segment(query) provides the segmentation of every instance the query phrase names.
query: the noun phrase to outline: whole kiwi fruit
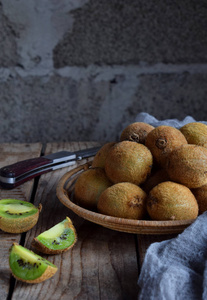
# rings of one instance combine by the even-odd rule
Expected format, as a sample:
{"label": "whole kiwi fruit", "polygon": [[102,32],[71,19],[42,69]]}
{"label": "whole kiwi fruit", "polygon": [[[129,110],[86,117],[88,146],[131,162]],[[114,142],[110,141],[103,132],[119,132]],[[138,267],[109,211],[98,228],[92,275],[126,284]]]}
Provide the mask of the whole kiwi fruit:
{"label": "whole kiwi fruit", "polygon": [[149,149],[145,145],[134,142],[128,141],[123,141],[117,143],[110,149],[105,162],[105,171],[107,176],[113,183],[124,182],[130,182],[138,185],[144,182],[151,172],[153,162],[153,158],[151,153]]}
{"label": "whole kiwi fruit", "polygon": [[167,158],[170,152],[176,148],[184,144],[187,144],[187,141],[185,137],[181,132],[181,131],[173,127],[164,125],[161,125],[149,132],[146,138],[145,144],[150,150],[153,156],[156,161],[161,167],[165,167],[166,161]]}
{"label": "whole kiwi fruit", "polygon": [[185,185],[190,188],[197,188],[203,185],[207,184],[207,149],[201,146],[190,144],[186,144],[188,145],[183,145],[170,153],[166,166],[166,170],[171,180]]}
{"label": "whole kiwi fruit", "polygon": [[185,137],[188,143],[190,144],[194,144],[199,145],[205,147],[207,147],[207,125],[203,123],[199,122],[191,122],[181,127],[180,130]]}
{"label": "whole kiwi fruit", "polygon": [[122,132],[120,137],[120,141],[128,140],[129,141],[133,141],[138,143],[145,144],[145,140],[148,133],[153,129],[154,129],[154,126],[151,125],[143,122],[136,122],[129,124]]}
{"label": "whole kiwi fruit", "polygon": [[99,167],[104,169],[105,167],[105,163],[106,157],[110,149],[115,143],[116,142],[109,142],[105,144],[104,144],[96,154],[94,157],[93,161],[92,162],[92,168]]}
{"label": "whole kiwi fruit", "polygon": [[105,170],[101,168],[91,168],[81,173],[77,179],[75,183],[74,192],[74,197],[76,202],[81,206],[87,209],[96,210],[97,206],[97,204],[100,194],[108,187],[112,185],[112,183],[108,178],[106,175]]}
{"label": "whole kiwi fruit", "polygon": [[199,214],[201,214],[206,211],[207,211],[207,184],[205,185],[204,185],[198,188],[192,189],[191,190],[193,193],[198,203],[199,209]]}
{"label": "whole kiwi fruit", "polygon": [[189,188],[183,185],[171,181],[167,181],[159,184],[152,189],[149,193],[147,200],[147,210],[149,215],[152,220],[180,220],[195,219],[198,215],[198,204],[195,197]]}
{"label": "whole kiwi fruit", "polygon": [[123,218],[132,219],[141,219],[145,217],[146,211],[146,205],[145,201],[146,197],[146,193],[138,186],[134,184],[127,182],[118,183],[113,185],[102,192],[98,201],[97,207],[99,212],[106,215]]}
{"label": "whole kiwi fruit", "polygon": [[147,193],[149,193],[150,190],[157,185],[162,182],[169,181],[170,179],[168,174],[166,170],[164,169],[158,169],[147,178],[145,182],[141,185],[141,188]]}

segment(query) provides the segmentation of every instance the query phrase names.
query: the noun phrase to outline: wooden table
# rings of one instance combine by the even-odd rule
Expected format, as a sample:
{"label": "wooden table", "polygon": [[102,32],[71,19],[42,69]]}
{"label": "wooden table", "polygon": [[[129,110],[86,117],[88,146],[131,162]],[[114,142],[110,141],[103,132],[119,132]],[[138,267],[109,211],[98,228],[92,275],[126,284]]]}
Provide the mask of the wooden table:
{"label": "wooden table", "polygon": [[[123,299],[138,299],[138,290],[137,281],[146,250],[150,243],[173,237],[169,235],[165,236],[138,235],[119,232],[108,229],[85,220],[76,215],[62,204],[60,202],[56,196],[56,187],[59,180],[66,172],[80,164],[86,163],[86,160],[78,162],[76,166],[68,167],[44,174],[39,178],[31,180],[12,190],[0,190],[0,199],[9,198],[13,198],[30,201],[36,205],[41,203],[43,207],[37,224],[30,230],[26,233],[20,234],[11,234],[0,231],[0,300],[16,299],[27,300],[47,300],[96,299],[110,300]],[[66,216],[70,217],[76,229],[78,237],[78,241],[72,249],[60,255],[42,256],[49,260],[58,267],[58,271],[51,279],[39,284],[28,284],[15,280],[11,275],[8,262],[9,249],[13,242],[19,243],[29,249],[32,249],[31,244],[33,237],[46,230],[64,219]],[[44,148],[40,143],[28,144],[0,144],[0,167],[22,160],[63,150],[77,150],[99,145],[97,142],[70,142],[66,143],[53,143],[47,144]]]}

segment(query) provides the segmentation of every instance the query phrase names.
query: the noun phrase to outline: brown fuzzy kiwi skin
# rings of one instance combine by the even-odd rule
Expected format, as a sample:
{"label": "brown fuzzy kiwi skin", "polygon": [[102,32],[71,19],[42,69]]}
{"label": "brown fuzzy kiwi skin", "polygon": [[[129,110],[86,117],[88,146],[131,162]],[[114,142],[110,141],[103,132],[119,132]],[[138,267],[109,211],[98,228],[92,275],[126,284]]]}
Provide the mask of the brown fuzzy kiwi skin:
{"label": "brown fuzzy kiwi skin", "polygon": [[65,252],[69,250],[74,246],[77,241],[77,234],[74,226],[73,225],[71,219],[67,217],[68,222],[65,225],[66,228],[70,228],[74,231],[75,235],[75,240],[73,244],[68,247],[64,249],[60,249],[54,250],[55,249],[50,249],[41,243],[38,239],[34,238],[32,242],[32,247],[34,247],[37,251],[45,254],[52,255],[59,254]]}
{"label": "brown fuzzy kiwi skin", "polygon": [[164,221],[165,220],[191,220],[195,219],[198,215],[198,204],[195,197],[189,188],[183,185],[171,181],[167,181],[159,184],[152,189],[149,194],[147,198],[147,210],[149,215],[152,220]]}
{"label": "brown fuzzy kiwi skin", "polygon": [[199,214],[201,214],[206,211],[207,211],[207,184],[198,188],[192,189],[191,190],[195,197],[198,203],[199,209]]}
{"label": "brown fuzzy kiwi skin", "polygon": [[[49,265],[48,266],[43,274],[38,278],[31,280],[27,280],[20,278],[14,274],[11,268],[10,267],[11,274],[12,272],[13,277],[20,281],[33,284],[40,283],[52,277],[56,273],[58,269],[57,267],[53,267]],[[13,243],[13,245],[18,245],[17,243]]]}
{"label": "brown fuzzy kiwi skin", "polygon": [[145,202],[147,194],[138,186],[134,184],[127,182],[124,182],[115,184],[108,188],[102,193],[100,197],[97,205],[99,213],[115,217],[131,219],[143,219],[146,214],[146,204]]}
{"label": "brown fuzzy kiwi skin", "polygon": [[207,125],[203,123],[199,122],[191,122],[181,127],[180,130],[185,137],[188,143],[191,144],[199,145],[207,148]]}
{"label": "brown fuzzy kiwi skin", "polygon": [[171,180],[182,184],[190,188],[198,188],[206,184],[207,184],[207,149],[201,146],[189,144],[179,147],[170,153],[166,166],[166,170]]}
{"label": "brown fuzzy kiwi skin", "polygon": [[128,125],[122,132],[120,137],[120,141],[128,140],[129,141],[133,141],[138,143],[145,144],[145,140],[148,133],[155,128],[151,125],[143,122],[135,122],[133,123]]}
{"label": "brown fuzzy kiwi skin", "polygon": [[112,183],[108,178],[106,175],[105,170],[101,168],[92,168],[87,170],[80,174],[76,182],[75,181],[74,193],[74,197],[76,202],[81,206],[87,209],[96,210],[97,206],[98,199],[101,193],[108,187],[112,185]]}
{"label": "brown fuzzy kiwi skin", "polygon": [[153,163],[153,158],[151,153],[149,149],[145,145],[134,142],[128,141],[123,141],[115,144],[110,150],[107,157],[105,164],[105,168],[106,174],[110,180],[114,183],[123,182],[130,182],[139,185],[144,182],[149,175],[150,175]]}
{"label": "brown fuzzy kiwi skin", "polygon": [[92,168],[98,167],[103,168],[105,167],[105,162],[107,154],[111,147],[115,145],[115,142],[110,142],[105,144],[104,144],[96,154],[94,157],[94,158],[92,162]]}
{"label": "brown fuzzy kiwi skin", "polygon": [[150,132],[149,133],[146,138],[145,144],[150,150],[154,158],[158,164],[159,165],[164,168],[166,163],[166,160],[169,154],[173,150],[178,147],[179,147],[184,144],[187,144],[187,141],[185,137],[181,132],[181,131],[173,127],[164,125],[162,125],[157,127]]}
{"label": "brown fuzzy kiwi skin", "polygon": [[26,232],[35,226],[38,220],[39,216],[40,213],[42,209],[42,205],[40,204],[39,203],[37,212],[33,215],[22,218],[16,219],[12,219],[0,217],[0,229],[5,232],[10,233],[16,233],[14,234]]}
{"label": "brown fuzzy kiwi skin", "polygon": [[149,193],[151,189],[157,185],[162,182],[169,181],[170,179],[168,174],[166,170],[164,169],[158,169],[155,173],[151,174],[143,184],[141,187],[147,194]]}

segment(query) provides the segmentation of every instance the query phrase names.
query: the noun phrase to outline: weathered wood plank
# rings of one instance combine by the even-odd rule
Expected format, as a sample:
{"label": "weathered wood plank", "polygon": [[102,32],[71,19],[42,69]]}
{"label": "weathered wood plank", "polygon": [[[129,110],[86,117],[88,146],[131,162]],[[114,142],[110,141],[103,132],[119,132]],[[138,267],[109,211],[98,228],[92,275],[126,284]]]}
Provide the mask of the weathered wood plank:
{"label": "weathered wood plank", "polygon": [[[35,199],[35,204],[42,203],[43,209],[38,222],[36,226],[27,233],[25,244],[27,248],[31,249],[32,238],[62,220],[67,216],[71,218],[77,231],[78,241],[74,247],[61,255],[43,256],[58,266],[58,271],[54,277],[42,283],[35,285],[30,285],[19,282],[17,282],[13,295],[12,300],[18,299],[43,300],[49,299],[51,300],[78,299],[82,300],[87,299],[114,299],[137,299],[138,290],[137,285],[138,272],[135,239],[135,236],[130,234],[118,232],[97,225],[84,220],[62,205],[56,196],[56,187],[58,182],[65,172],[71,169],[71,167],[66,168],[42,175],[40,179]],[[47,153],[63,150],[76,150],[97,145],[94,143],[62,143],[58,144],[49,144],[47,147]],[[86,161],[77,163],[84,163]]]}
{"label": "weathered wood plank", "polygon": [[[2,300],[7,299],[8,292],[9,290],[11,273],[9,269],[8,260],[9,249],[13,242],[19,242],[21,235],[19,234],[10,234],[0,231],[0,287],[1,285],[0,292],[0,299]],[[42,146],[39,142],[35,144],[0,144],[0,168],[6,165],[14,163],[23,159],[27,159],[33,157],[37,157],[40,155]],[[19,187],[11,190],[6,190],[0,189],[0,199],[9,198],[13,198],[28,201],[30,201],[30,198],[33,185],[33,179],[29,182],[25,183]]]}

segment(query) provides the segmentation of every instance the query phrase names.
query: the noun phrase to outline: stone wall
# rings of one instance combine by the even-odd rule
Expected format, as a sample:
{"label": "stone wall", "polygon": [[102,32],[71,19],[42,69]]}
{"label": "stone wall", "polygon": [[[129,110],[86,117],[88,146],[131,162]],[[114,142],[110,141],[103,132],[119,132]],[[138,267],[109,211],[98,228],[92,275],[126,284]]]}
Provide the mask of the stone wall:
{"label": "stone wall", "polygon": [[206,104],[207,86],[207,6],[205,0],[173,1],[115,0],[0,0],[0,142],[23,142],[80,141],[106,141],[117,140],[123,128],[134,121],[138,113],[144,111],[154,115],[157,119],[174,118],[183,119],[187,114],[192,116],[197,120],[207,120],[207,108]]}

